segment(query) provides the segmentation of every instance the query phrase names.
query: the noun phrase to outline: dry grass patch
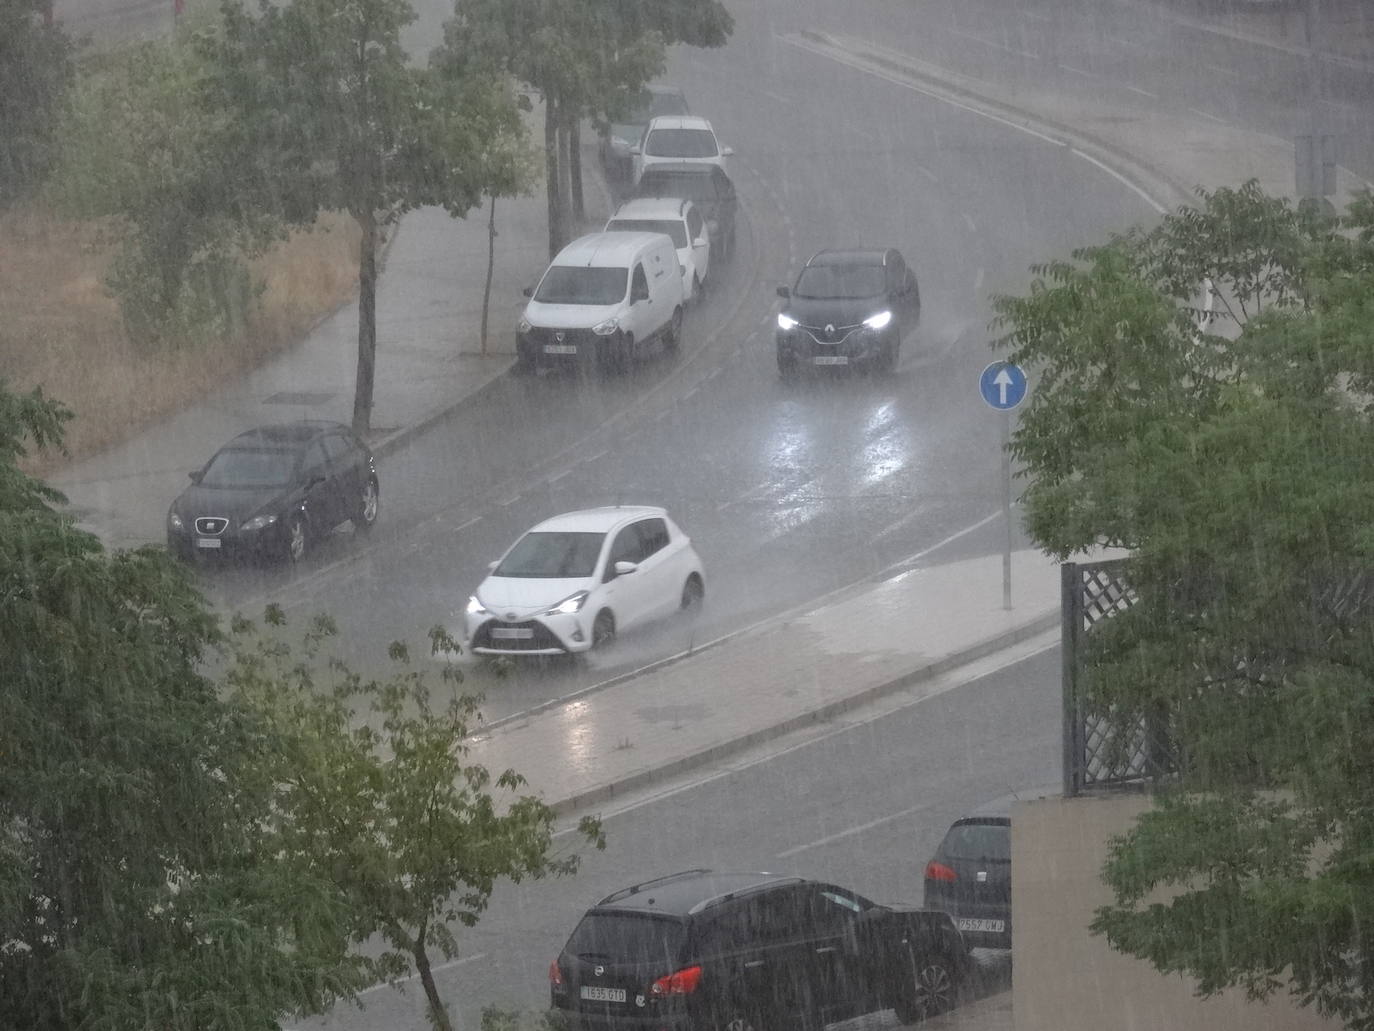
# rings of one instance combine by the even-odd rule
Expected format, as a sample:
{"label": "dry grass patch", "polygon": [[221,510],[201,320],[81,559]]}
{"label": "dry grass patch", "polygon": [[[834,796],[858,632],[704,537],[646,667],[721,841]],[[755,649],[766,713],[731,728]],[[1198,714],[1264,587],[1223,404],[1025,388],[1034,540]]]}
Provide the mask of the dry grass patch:
{"label": "dry grass patch", "polygon": [[[140,349],[125,333],[117,302],[106,291],[103,280],[115,250],[114,228],[111,224],[65,222],[42,212],[24,211],[0,216],[0,377],[20,392],[41,386],[45,394],[69,405],[78,416],[67,427],[67,444],[73,458],[92,454],[181,409],[302,337],[318,320],[352,298],[356,290],[358,231],[351,217],[325,215],[313,229],[298,232],[255,262],[254,275],[265,287],[249,332],[221,347]],[[59,455],[33,455],[27,465],[31,472],[49,473],[67,462]]]}

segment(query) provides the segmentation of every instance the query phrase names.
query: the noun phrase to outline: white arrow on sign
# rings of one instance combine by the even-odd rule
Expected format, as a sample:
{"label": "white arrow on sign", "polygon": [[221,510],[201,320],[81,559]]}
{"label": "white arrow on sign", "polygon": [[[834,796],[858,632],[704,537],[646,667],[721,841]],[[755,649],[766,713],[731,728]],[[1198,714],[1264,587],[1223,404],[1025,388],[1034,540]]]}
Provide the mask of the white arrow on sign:
{"label": "white arrow on sign", "polygon": [[999,389],[999,404],[1005,406],[1008,402],[1007,394],[1014,381],[1004,366],[995,376],[993,382]]}

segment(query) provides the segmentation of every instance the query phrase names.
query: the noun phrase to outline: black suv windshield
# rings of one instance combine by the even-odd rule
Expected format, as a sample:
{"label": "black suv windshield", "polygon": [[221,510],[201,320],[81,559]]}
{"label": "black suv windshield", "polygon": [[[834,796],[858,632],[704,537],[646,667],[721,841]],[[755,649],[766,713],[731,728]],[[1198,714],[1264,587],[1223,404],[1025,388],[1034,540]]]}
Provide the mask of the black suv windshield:
{"label": "black suv windshield", "polygon": [[290,482],[295,464],[295,454],[291,450],[229,449],[220,451],[211,460],[200,481],[201,486],[212,488],[233,488],[252,489],[284,486]]}
{"label": "black suv windshield", "polygon": [[606,534],[593,532],[531,532],[522,537],[494,571],[493,575],[507,577],[552,578],[582,578],[592,575]]}
{"label": "black suv windshield", "polygon": [[542,303],[558,304],[603,305],[614,304],[625,298],[628,270],[623,268],[551,266],[541,281],[533,299]]}
{"label": "black suv windshield", "polygon": [[961,824],[951,827],[941,848],[948,858],[1010,862],[1010,827],[1002,824]]}
{"label": "black suv windshield", "polygon": [[879,265],[822,265],[808,265],[800,274],[794,293],[798,297],[817,299],[858,299],[879,296],[885,291],[885,270]]}
{"label": "black suv windshield", "polygon": [[607,231],[635,231],[659,233],[668,235],[677,249],[688,246],[685,225],[679,220],[625,219],[615,219],[608,224]]}
{"label": "black suv windshield", "polygon": [[616,964],[662,963],[673,966],[682,960],[687,940],[686,925],[675,919],[639,913],[593,912],[586,915],[575,929],[566,948],[574,956]]}

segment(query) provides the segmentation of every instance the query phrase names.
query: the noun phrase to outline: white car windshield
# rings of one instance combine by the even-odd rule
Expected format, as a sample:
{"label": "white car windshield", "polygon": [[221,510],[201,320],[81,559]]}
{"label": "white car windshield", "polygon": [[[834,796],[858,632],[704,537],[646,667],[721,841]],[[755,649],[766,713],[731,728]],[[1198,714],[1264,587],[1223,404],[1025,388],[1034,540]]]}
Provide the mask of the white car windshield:
{"label": "white car windshield", "polygon": [[603,305],[614,304],[625,298],[628,270],[623,268],[551,266],[541,281],[533,299],[542,303],[555,304]]}
{"label": "white car windshield", "polygon": [[680,220],[616,219],[607,224],[607,231],[635,231],[659,233],[670,236],[676,249],[688,246],[686,230],[684,225]]}
{"label": "white car windshield", "polygon": [[493,576],[528,578],[584,578],[593,574],[605,536],[602,532],[531,532],[522,537],[493,572]]}

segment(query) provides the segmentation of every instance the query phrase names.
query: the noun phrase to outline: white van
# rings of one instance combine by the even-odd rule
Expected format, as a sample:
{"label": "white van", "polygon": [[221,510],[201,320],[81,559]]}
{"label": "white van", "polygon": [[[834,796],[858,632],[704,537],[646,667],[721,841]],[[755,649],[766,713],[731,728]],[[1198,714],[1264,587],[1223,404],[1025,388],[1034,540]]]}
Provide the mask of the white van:
{"label": "white van", "polygon": [[535,288],[524,290],[530,300],[517,326],[517,367],[527,371],[544,364],[593,362],[604,367],[619,367],[656,346],[674,350],[680,342],[685,296],[684,275],[672,239],[660,233],[638,232],[604,232],[585,235],[560,250]]}

